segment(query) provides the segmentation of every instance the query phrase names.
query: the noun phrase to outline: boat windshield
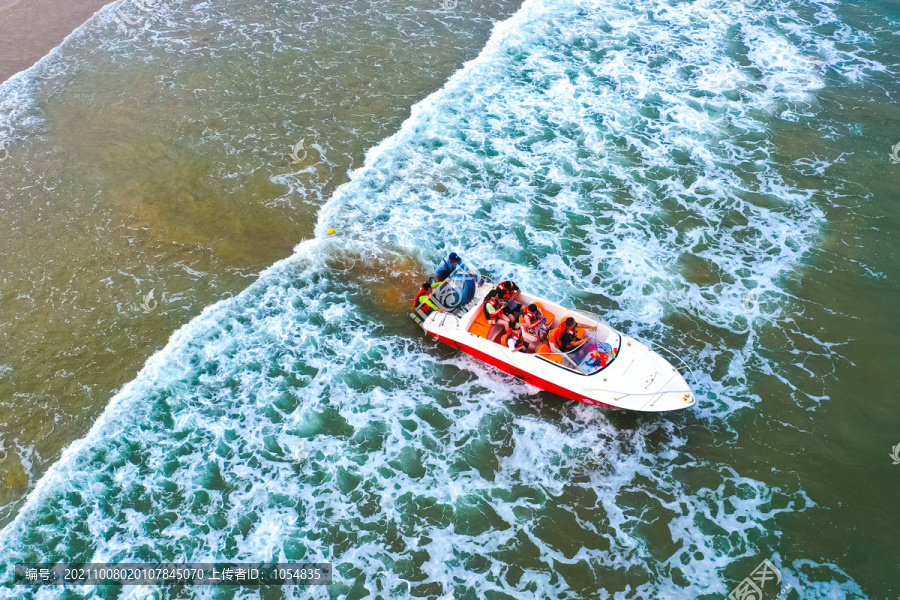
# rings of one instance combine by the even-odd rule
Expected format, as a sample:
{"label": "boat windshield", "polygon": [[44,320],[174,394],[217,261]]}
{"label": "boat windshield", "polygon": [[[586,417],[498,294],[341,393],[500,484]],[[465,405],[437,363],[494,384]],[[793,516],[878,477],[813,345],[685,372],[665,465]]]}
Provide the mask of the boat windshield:
{"label": "boat windshield", "polygon": [[[617,356],[619,348],[618,341],[614,346],[606,341],[599,341],[594,332],[590,332],[585,341],[581,346],[567,355],[567,359],[576,365],[579,371],[586,375],[590,375],[600,371],[608,365]],[[614,337],[619,337],[614,332]]]}
{"label": "boat windshield", "polygon": [[621,344],[621,335],[604,322],[600,317],[581,311],[573,311],[590,318],[596,325],[596,329],[585,329],[585,340],[577,349],[567,353],[555,352],[541,353],[542,357],[555,363],[562,367],[587,375],[592,375],[601,371],[617,357]]}
{"label": "boat windshield", "polygon": [[446,312],[455,312],[465,307],[474,298],[477,288],[484,283],[485,279],[476,269],[472,268],[461,261],[442,284],[433,290],[430,299],[437,307]]}

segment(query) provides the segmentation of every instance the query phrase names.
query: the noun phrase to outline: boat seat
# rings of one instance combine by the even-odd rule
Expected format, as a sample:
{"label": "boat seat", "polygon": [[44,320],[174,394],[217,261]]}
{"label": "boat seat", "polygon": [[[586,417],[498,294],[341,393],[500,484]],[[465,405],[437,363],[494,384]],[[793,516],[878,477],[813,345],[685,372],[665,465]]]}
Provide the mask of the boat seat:
{"label": "boat seat", "polygon": [[561,325],[551,330],[550,334],[549,332],[548,340],[554,352],[558,352],[558,340],[559,336],[562,331],[562,327]]}
{"label": "boat seat", "polygon": [[479,310],[476,318],[468,331],[478,336],[486,339],[490,339],[489,337],[492,327],[487,321],[483,311]]}
{"label": "boat seat", "polygon": [[547,321],[547,327],[551,327],[555,319],[555,315],[552,313],[544,309],[543,305],[539,302],[533,302],[539,309],[542,314],[546,317]]}
{"label": "boat seat", "polygon": [[502,325],[496,324],[498,325],[493,325],[489,331],[487,338],[488,340],[493,341],[497,343],[505,343],[500,339],[506,336],[503,336],[505,329]]}
{"label": "boat seat", "polygon": [[555,349],[552,349],[546,342],[537,348],[536,354],[541,355],[542,357],[562,365],[563,360],[562,356],[556,353]]}
{"label": "boat seat", "polygon": [[[562,324],[551,331],[548,337],[548,341],[553,352],[561,352],[558,347],[559,345],[559,336],[563,330]],[[580,327],[576,327],[575,330],[576,336],[580,337],[584,341],[586,337],[586,333],[584,329]]]}

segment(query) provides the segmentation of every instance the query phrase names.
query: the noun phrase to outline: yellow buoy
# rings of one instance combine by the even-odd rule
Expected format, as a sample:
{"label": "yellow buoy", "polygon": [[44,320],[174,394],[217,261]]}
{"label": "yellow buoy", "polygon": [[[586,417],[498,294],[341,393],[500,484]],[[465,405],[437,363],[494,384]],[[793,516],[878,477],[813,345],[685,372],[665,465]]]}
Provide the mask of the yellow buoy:
{"label": "yellow buoy", "polygon": [[335,229],[331,228],[329,228],[326,233],[329,235],[331,235],[335,233]]}

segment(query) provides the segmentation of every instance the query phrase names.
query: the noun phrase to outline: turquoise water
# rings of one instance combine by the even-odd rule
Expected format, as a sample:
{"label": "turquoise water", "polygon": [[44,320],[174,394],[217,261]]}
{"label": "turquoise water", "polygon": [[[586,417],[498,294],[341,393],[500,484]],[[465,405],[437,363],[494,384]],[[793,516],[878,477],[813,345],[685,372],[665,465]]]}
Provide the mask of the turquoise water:
{"label": "turquoise water", "polygon": [[[239,295],[210,306],[180,330],[112,400],[86,436],[70,446],[36,486],[15,519],[0,532],[3,566],[23,561],[237,560],[326,561],[335,563],[335,585],[270,597],[327,598],[585,598],[723,598],[766,558],[778,568],[786,598],[897,598],[897,543],[890,507],[897,480],[888,456],[897,431],[896,387],[883,367],[883,357],[897,348],[896,318],[874,324],[871,315],[896,313],[895,252],[889,241],[900,216],[892,199],[888,135],[900,138],[893,77],[897,17],[819,4],[774,3],[748,10],[731,3],[716,17],[704,3],[527,2],[495,30],[479,56],[418,105],[396,133],[367,151],[365,163],[320,203],[314,233]],[[407,317],[409,286],[450,248],[492,274],[557,301],[600,312],[620,330],[665,344],[686,358],[698,376],[695,410],[651,416],[607,412],[547,395],[425,338]],[[197,588],[187,594],[199,598],[259,597],[259,593]],[[63,597],[60,591],[0,588],[1,597]],[[74,589],[71,597],[123,597],[113,590]],[[878,110],[857,108],[880,96]]]}
{"label": "turquoise water", "polygon": [[[346,178],[349,170],[362,164],[365,150],[398,130],[412,105],[437,89],[485,44],[493,23],[515,12],[517,2],[468,3],[448,12],[425,0],[399,7],[386,0],[357,6],[321,6],[314,2],[287,2],[257,6],[237,1],[162,10],[150,28],[124,36],[107,8],[34,68],[0,87],[0,138],[9,150],[0,156],[0,423],[0,443],[12,452],[0,466],[0,528],[16,515],[23,499],[70,443],[84,436],[118,389],[134,378],[148,357],[165,346],[170,334],[216,301],[238,294],[268,266],[289,255],[299,241],[312,237],[318,208]],[[304,147],[295,163],[290,151],[300,142]]]}

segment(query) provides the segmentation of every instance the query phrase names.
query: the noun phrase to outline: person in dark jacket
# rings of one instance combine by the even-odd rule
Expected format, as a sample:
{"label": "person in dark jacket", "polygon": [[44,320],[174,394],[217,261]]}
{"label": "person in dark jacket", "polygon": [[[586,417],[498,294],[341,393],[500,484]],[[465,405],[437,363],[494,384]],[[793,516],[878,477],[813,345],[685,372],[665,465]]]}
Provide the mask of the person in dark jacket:
{"label": "person in dark jacket", "polygon": [[558,348],[562,353],[569,353],[575,351],[585,342],[586,337],[583,329],[595,329],[597,328],[584,326],[584,328],[576,322],[574,318],[568,317],[563,323],[558,340],[559,341]]}
{"label": "person in dark jacket", "polygon": [[435,270],[435,277],[438,282],[443,282],[453,271],[456,267],[462,263],[461,257],[455,252],[450,252],[448,256],[439,263]]}

